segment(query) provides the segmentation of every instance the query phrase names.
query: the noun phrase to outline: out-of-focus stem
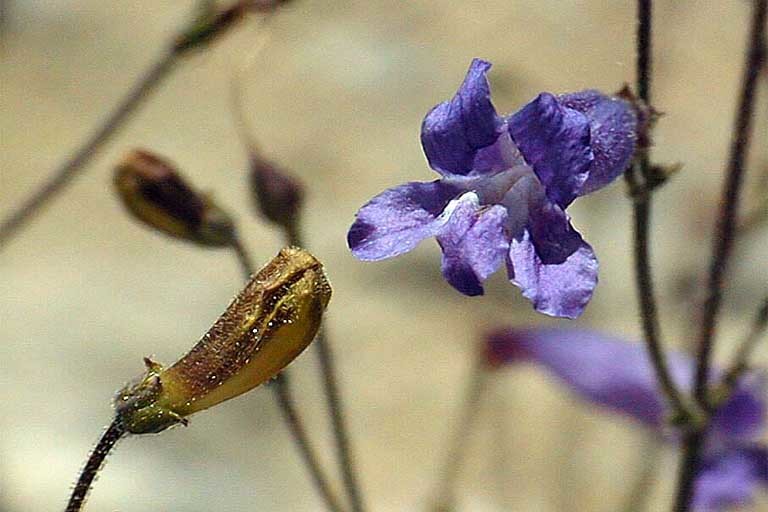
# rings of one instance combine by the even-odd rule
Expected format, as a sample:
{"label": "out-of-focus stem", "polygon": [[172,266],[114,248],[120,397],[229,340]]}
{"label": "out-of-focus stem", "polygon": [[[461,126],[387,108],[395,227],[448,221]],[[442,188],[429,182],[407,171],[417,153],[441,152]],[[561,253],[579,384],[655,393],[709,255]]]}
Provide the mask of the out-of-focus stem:
{"label": "out-of-focus stem", "polygon": [[[281,412],[297,447],[308,469],[316,489],[324,501],[328,510],[332,512],[342,512],[346,510],[341,504],[338,498],[333,491],[308,436],[302,420],[296,409],[288,370],[285,370],[276,376],[271,387],[274,391]],[[245,277],[247,280],[254,272],[255,268],[251,258],[240,238],[235,235],[232,246]]]}
{"label": "out-of-focus stem", "polygon": [[434,505],[433,512],[451,512],[455,510],[455,493],[458,477],[465,460],[472,429],[474,427],[488,382],[488,371],[483,362],[478,361],[475,365],[470,376],[464,400],[459,413],[459,423],[451,439],[438,483]]}
{"label": "out-of-focus stem", "polygon": [[729,397],[739,378],[748,368],[751,356],[768,327],[768,295],[763,301],[755,316],[754,320],[749,331],[739,347],[732,363],[730,367],[724,376],[722,381],[724,388],[723,398]]}
{"label": "out-of-focus stem", "polygon": [[0,250],[4,247],[18,231],[58,193],[79,174],[106,143],[111,139],[155,88],[168,76],[180,59],[194,49],[210,42],[215,39],[243,18],[247,10],[245,4],[239,2],[215,15],[205,23],[182,32],[175,38],[169,48],[149,70],[138,79],[128,93],[109,115],[101,121],[97,128],[68,159],[52,171],[38,190],[0,222]]}
{"label": "out-of-focus stem", "polygon": [[34,215],[75,177],[79,174],[110,138],[114,135],[141,103],[164,78],[168,76],[178,60],[178,53],[167,52],[141,77],[123,100],[100,125],[97,129],[79,148],[71,157],[54,170],[45,180],[41,187],[19,206],[0,222],[0,249],[6,245],[11,239]]}
{"label": "out-of-focus stem", "polygon": [[[363,512],[365,508],[361,488],[357,477],[346,424],[343,405],[336,374],[335,361],[331,345],[326,336],[325,329],[321,327],[316,337],[315,344],[317,350],[323,382],[324,393],[330,414],[335,446],[345,488],[349,497],[352,512]],[[287,225],[283,225],[284,235],[288,244],[303,247],[303,243],[298,221]]]}
{"label": "out-of-focus stem", "polygon": [[67,505],[65,512],[79,512],[82,508],[95,478],[100,470],[103,466],[107,456],[115,445],[126,433],[122,425],[116,418],[106,430],[91,453],[85,466],[81,472]]}

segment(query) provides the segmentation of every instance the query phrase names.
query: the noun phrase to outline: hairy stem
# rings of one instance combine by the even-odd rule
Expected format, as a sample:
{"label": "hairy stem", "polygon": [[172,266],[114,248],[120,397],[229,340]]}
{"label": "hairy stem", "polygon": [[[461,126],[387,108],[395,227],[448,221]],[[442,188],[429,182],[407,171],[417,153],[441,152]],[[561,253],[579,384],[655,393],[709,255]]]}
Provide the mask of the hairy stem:
{"label": "hairy stem", "polygon": [[[721,303],[724,278],[735,238],[740,191],[743,180],[744,166],[750,143],[752,121],[754,112],[756,83],[759,72],[765,60],[765,37],[768,0],[754,0],[754,5],[744,74],[724,187],[720,212],[718,217],[712,261],[709,274],[707,290],[708,294],[703,311],[702,325],[699,338],[694,386],[694,396],[704,410],[709,408],[708,384],[717,318]],[[701,427],[686,434],[683,446],[683,462],[681,466],[674,512],[689,512],[692,503],[695,478],[701,458],[701,451],[705,441],[705,428]]]}
{"label": "hairy stem", "polygon": [[[296,409],[288,370],[285,370],[275,378],[272,387],[283,418],[304,461],[317,491],[324,501],[328,510],[332,512],[344,512],[345,508],[341,504],[338,498],[332,490],[315,450],[308,436],[302,420]],[[239,237],[235,236],[231,247],[235,253],[246,280],[255,272],[253,261]]]}
{"label": "hairy stem", "polygon": [[116,418],[106,430],[91,453],[87,462],[82,470],[66,507],[65,512],[80,512],[83,506],[95,477],[103,466],[107,456],[115,445],[126,433],[122,425]]}
{"label": "hairy stem", "polygon": [[[352,455],[348,431],[344,416],[344,409],[336,376],[335,361],[332,349],[322,326],[315,339],[323,382],[324,393],[330,414],[335,446],[345,488],[350,500],[352,512],[361,512],[365,510],[361,488],[356,473]],[[283,227],[287,244],[302,247],[303,244],[298,222]]]}
{"label": "hairy stem", "polygon": [[[650,358],[662,391],[678,417],[687,417],[687,411],[680,392],[671,377],[660,337],[660,330],[650,260],[649,236],[651,217],[651,193],[634,194],[633,209],[634,259],[636,284],[641,315],[641,322]],[[638,0],[637,51],[637,89],[639,97],[645,104],[650,104],[652,51],[652,0]],[[647,134],[641,134],[638,152],[632,167],[624,174],[631,190],[636,191],[650,181],[650,166]],[[639,180],[643,180],[643,185],[639,185]]]}

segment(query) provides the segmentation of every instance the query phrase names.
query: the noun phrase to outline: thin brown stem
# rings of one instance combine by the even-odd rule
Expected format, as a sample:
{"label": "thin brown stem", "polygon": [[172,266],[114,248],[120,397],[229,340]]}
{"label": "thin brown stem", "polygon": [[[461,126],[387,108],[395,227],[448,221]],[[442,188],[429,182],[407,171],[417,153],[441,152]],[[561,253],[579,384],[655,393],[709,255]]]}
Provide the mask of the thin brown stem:
{"label": "thin brown stem", "polygon": [[[321,327],[316,337],[314,344],[317,348],[325,397],[330,414],[335,446],[345,488],[350,500],[352,512],[363,512],[365,508],[361,489],[355,468],[348,432],[344,415],[344,409],[336,375],[335,360],[331,346],[326,336],[325,330]],[[289,226],[282,226],[287,244],[303,247],[299,225],[295,223]]]}
{"label": "thin brown stem", "polygon": [[698,346],[697,363],[694,392],[696,398],[703,406],[707,399],[707,384],[709,376],[718,314],[721,306],[724,280],[735,238],[739,202],[745,168],[745,162],[749,151],[756,98],[756,86],[759,72],[765,60],[766,26],[766,12],[768,8],[768,0],[754,0],[753,12],[746,61],[734,131],[729,154],[728,166],[714,240],[713,257],[709,273],[707,289],[708,294],[704,307]]}
{"label": "thin brown stem", "polygon": [[103,466],[108,455],[117,442],[124,436],[126,432],[119,420],[115,419],[106,430],[98,442],[81,472],[67,505],[65,512],[80,512],[84,504],[93,482],[98,473]]}
{"label": "thin brown stem", "polygon": [[[677,417],[687,417],[687,409],[676,383],[672,380],[662,345],[651,266],[649,237],[651,218],[651,193],[633,193],[633,220],[635,277],[645,342],[661,389]],[[651,92],[652,49],[652,0],[639,0],[637,14],[638,18],[637,35],[637,89],[639,98],[646,104],[650,104]],[[638,153],[632,166],[625,174],[630,190],[636,192],[641,188],[646,186],[651,178],[651,168],[649,158],[649,135],[645,133],[639,137]],[[649,129],[644,125],[643,130]]]}
{"label": "thin brown stem", "polygon": [[[696,369],[694,385],[694,397],[705,410],[710,408],[708,383],[718,315],[722,300],[723,285],[736,234],[738,208],[745,163],[751,141],[751,128],[754,116],[756,83],[760,69],[764,65],[766,51],[765,44],[766,19],[768,14],[768,0],[754,0],[754,5],[744,74],[723,193],[714,242],[713,256],[708,279],[708,296],[704,306],[696,360]],[[693,498],[695,478],[701,461],[702,448],[706,440],[706,424],[686,433],[683,444],[683,458],[679,473],[678,489],[675,504],[675,512],[689,512]]]}
{"label": "thin brown stem", "polygon": [[[288,428],[309,472],[316,489],[324,501],[328,510],[332,512],[342,512],[346,510],[342,505],[334,492],[327,478],[314,448],[308,436],[302,420],[296,409],[288,370],[284,370],[274,380],[270,387],[273,391],[284,420]],[[239,237],[235,235],[233,241],[232,246],[246,280],[255,272],[253,261],[244,245]]]}
{"label": "thin brown stem", "polygon": [[302,421],[294,405],[295,403],[289,377],[285,370],[275,378],[273,388],[283,417],[291,432],[295,442],[308,469],[315,487],[324,501],[328,510],[334,512],[344,512],[346,509],[333,491],[307,434]]}
{"label": "thin brown stem", "polygon": [[96,130],[82,144],[69,159],[53,170],[40,187],[24,202],[0,222],[0,250],[4,247],[41,209],[70,183],[117,132],[158,85],[168,76],[178,61],[192,50],[208,44],[219,37],[243,18],[247,10],[247,2],[239,2],[228,8],[224,9],[207,19],[197,21],[183,30],[174,38],[169,48],[151,68],[139,78],[127,94],[109,115],[101,121]]}
{"label": "thin brown stem", "polygon": [[20,229],[70,182],[77,176],[112,136],[116,133],[162,80],[168,76],[178,59],[178,54],[167,51],[137,82],[122,101],[68,160],[53,170],[38,190],[0,222],[0,250],[4,247]]}

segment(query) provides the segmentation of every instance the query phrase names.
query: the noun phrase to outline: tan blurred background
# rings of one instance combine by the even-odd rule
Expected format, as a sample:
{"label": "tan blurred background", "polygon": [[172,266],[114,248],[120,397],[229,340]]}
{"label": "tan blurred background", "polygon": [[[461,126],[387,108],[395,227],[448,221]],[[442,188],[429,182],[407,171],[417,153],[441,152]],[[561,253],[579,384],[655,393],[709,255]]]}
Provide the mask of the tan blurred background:
{"label": "tan blurred background", "polygon": [[[326,265],[335,289],[326,324],[336,350],[359,470],[372,511],[427,511],[480,331],[497,325],[568,324],[538,316],[501,272],[487,283],[485,298],[460,296],[439,277],[439,251],[432,240],[399,259],[375,264],[358,263],[347,251],[344,236],[357,208],[377,192],[405,181],[433,179],[419,145],[419,126],[425,111],[453,94],[473,56],[494,61],[491,79],[497,109],[510,112],[541,91],[565,92],[593,86],[611,92],[633,78],[633,2],[510,0],[347,0],[296,0],[274,20],[272,40],[246,82],[247,114],[266,153],[301,175],[309,189],[306,219],[308,245]],[[144,146],[175,160],[191,180],[239,215],[244,238],[261,264],[280,248],[280,235],[253,215],[246,186],[246,159],[230,112],[230,82],[258,36],[252,23],[181,66],[73,185],[0,254],[0,507],[6,512],[60,510],[93,442],[111,418],[110,397],[121,384],[142,371],[141,357],[150,354],[168,364],[189,348],[210,325],[243,283],[234,257],[225,251],[202,250],[155,235],[127,218],[110,189],[112,166],[128,148]],[[84,138],[187,20],[196,2],[190,0],[7,0],[0,50],[0,215],[9,212]],[[709,236],[731,124],[745,38],[747,1],[658,1],[655,102],[666,114],[658,126],[654,156],[660,162],[684,162],[683,172],[658,194],[653,249],[662,301],[665,340],[681,345],[690,339],[701,289],[698,281],[709,257]],[[459,486],[460,511],[617,511],[647,450],[642,431],[627,421],[589,409],[539,372],[524,369],[500,373],[493,381]],[[269,394],[263,388],[193,418],[189,428],[124,441],[110,458],[86,508],[91,511],[313,511],[321,509]],[[586,313],[576,324],[639,337],[630,263],[629,205],[621,181],[571,208],[574,222],[601,258],[601,283]],[[766,289],[767,229],[746,238],[737,249],[718,355],[727,356]],[[292,365],[303,409],[327,459],[331,452],[312,349]],[[764,79],[752,170],[768,167],[768,97]],[[675,454],[663,455],[649,510],[663,510],[674,480]]]}

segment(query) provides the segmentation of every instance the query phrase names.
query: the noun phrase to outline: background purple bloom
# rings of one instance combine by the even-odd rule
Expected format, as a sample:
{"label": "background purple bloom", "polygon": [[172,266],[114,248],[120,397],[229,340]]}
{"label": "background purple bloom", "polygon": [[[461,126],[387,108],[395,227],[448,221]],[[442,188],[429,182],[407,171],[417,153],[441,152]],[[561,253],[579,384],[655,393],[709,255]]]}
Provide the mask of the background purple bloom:
{"label": "background purple bloom", "polygon": [[[529,362],[541,366],[583,399],[629,417],[660,432],[668,430],[665,404],[644,346],[590,331],[550,328],[534,329],[508,329],[492,332],[485,339],[486,356],[492,366]],[[768,449],[755,443],[766,427],[765,377],[754,373],[743,376],[731,398],[714,413],[705,459],[696,478],[695,510],[702,512],[719,512],[733,506],[748,504],[757,486],[768,488]],[[693,362],[687,355],[672,352],[667,355],[672,377],[684,388],[690,388],[693,374]]]}
{"label": "background purple bloom", "polygon": [[352,254],[364,261],[374,261],[397,256],[414,248],[422,240],[435,235],[443,251],[442,273],[446,280],[459,291],[470,296],[483,294],[482,282],[505,262],[511,282],[520,288],[537,310],[549,315],[573,318],[581,315],[597,283],[598,263],[590,245],[585,242],[571,224],[565,209],[576,197],[605,186],[625,170],[634,152],[637,122],[629,103],[591,90],[558,97],[544,92],[512,116],[499,117],[490,99],[490,90],[486,75],[492,64],[475,58],[455,98],[434,107],[423,120],[421,140],[429,165],[443,177],[432,183],[411,183],[383,191],[360,209],[347,237]]}

